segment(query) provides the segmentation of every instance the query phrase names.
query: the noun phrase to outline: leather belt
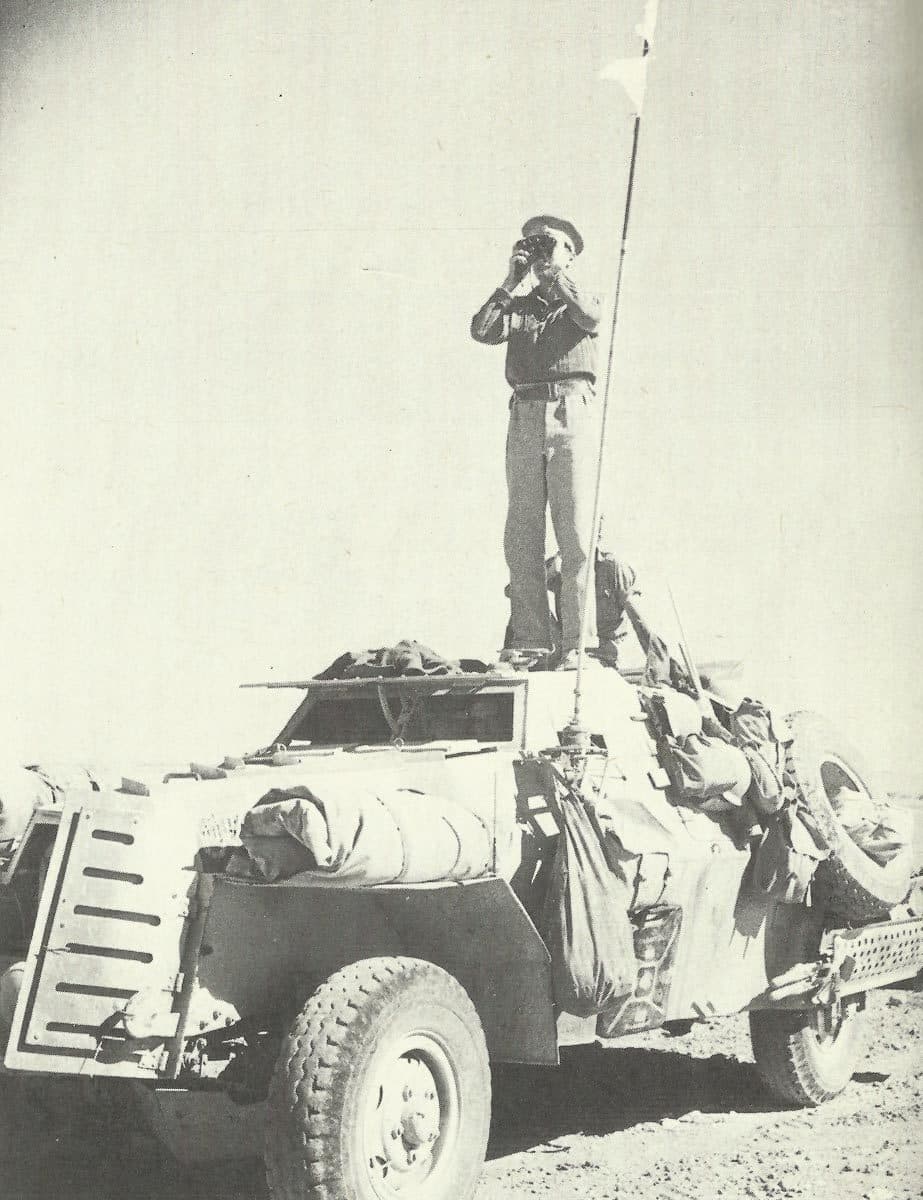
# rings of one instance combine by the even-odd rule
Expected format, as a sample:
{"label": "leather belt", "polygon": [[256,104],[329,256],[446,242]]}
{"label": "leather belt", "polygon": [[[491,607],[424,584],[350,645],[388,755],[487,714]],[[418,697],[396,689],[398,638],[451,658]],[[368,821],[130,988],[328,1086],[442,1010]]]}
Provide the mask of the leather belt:
{"label": "leather belt", "polygon": [[578,391],[584,391],[588,385],[591,389],[595,386],[593,380],[583,376],[574,376],[552,381],[531,384],[515,385],[513,389],[513,395],[515,399],[529,399],[542,400],[546,402],[554,401]]}

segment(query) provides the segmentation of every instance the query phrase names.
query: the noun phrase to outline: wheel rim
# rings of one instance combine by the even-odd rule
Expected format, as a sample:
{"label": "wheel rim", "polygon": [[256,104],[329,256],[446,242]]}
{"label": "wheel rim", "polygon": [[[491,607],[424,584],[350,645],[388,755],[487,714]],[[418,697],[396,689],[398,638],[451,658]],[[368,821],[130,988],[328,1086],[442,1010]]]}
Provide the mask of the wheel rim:
{"label": "wheel rim", "polygon": [[846,763],[836,755],[826,755],[820,765],[821,780],[828,799],[832,804],[839,790],[844,787],[850,789],[867,798],[872,798],[868,788],[859,775]]}
{"label": "wheel rim", "polygon": [[826,1074],[828,1083],[838,1088],[845,1084],[852,1074],[854,1052],[858,1044],[857,1040],[860,1035],[861,1010],[841,1003],[816,1010],[809,1026],[815,1059],[820,1069]]}
{"label": "wheel rim", "polygon": [[811,1027],[816,1045],[821,1053],[831,1053],[843,1039],[847,1024],[847,1015],[840,1005],[830,1007],[822,1007],[817,1009],[813,1016],[813,1021]]}
{"label": "wheel rim", "polygon": [[381,1200],[414,1196],[425,1186],[446,1174],[458,1143],[460,1116],[460,1092],[458,1076],[444,1043],[431,1032],[418,1031],[391,1043],[373,1058],[367,1083],[367,1100],[361,1125],[363,1159],[373,1194]]}
{"label": "wheel rim", "polygon": [[820,766],[821,781],[828,800],[850,841],[867,855],[867,851],[853,836],[852,827],[843,818],[841,811],[841,793],[845,791],[856,796],[874,805],[874,798],[863,780],[846,762],[834,755],[826,755]]}

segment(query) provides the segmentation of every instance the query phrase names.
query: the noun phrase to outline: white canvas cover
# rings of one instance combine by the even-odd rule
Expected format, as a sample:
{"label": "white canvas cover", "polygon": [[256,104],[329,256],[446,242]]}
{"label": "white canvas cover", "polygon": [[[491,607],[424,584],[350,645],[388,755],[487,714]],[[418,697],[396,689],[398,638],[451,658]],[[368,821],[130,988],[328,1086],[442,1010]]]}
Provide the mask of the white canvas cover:
{"label": "white canvas cover", "polygon": [[272,790],[245,816],[241,829],[242,850],[236,852],[227,868],[227,874],[269,883],[305,874],[318,881],[359,887],[395,883],[409,884],[474,878],[486,874],[493,862],[493,833],[479,816],[455,801],[410,789],[362,787],[353,781],[328,780],[315,791],[305,786]]}

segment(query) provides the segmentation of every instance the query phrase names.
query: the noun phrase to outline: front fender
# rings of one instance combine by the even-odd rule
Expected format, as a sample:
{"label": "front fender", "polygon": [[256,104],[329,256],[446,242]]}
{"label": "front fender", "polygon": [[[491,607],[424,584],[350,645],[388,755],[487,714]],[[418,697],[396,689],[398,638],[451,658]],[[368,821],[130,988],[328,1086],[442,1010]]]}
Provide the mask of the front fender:
{"label": "front fender", "polygon": [[492,1060],[554,1065],[557,1061],[557,1041],[549,955],[541,938],[506,881],[493,876],[459,883],[353,888],[300,884],[297,879],[271,885],[243,883],[218,876],[212,882],[195,963],[194,981],[183,1023],[183,1036],[189,1037],[235,1020],[285,1009],[337,970],[360,959],[382,955],[405,955],[429,960],[451,973],[466,988],[480,1015]]}

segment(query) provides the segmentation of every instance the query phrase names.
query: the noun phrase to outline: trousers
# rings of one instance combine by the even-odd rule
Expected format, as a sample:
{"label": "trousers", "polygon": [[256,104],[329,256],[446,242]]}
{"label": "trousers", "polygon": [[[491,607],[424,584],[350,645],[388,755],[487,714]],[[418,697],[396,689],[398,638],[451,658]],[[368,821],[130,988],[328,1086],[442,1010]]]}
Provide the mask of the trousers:
{"label": "trousers", "polygon": [[[590,551],[592,513],[598,448],[598,421],[593,384],[588,380],[571,380],[524,392],[514,392],[511,402],[506,449],[508,508],[503,546],[510,577],[512,646],[551,648],[553,640],[545,570],[546,508],[550,514],[561,557],[561,587],[562,653],[578,648],[586,584],[586,569]],[[587,634],[591,638],[596,630],[592,589]]]}

